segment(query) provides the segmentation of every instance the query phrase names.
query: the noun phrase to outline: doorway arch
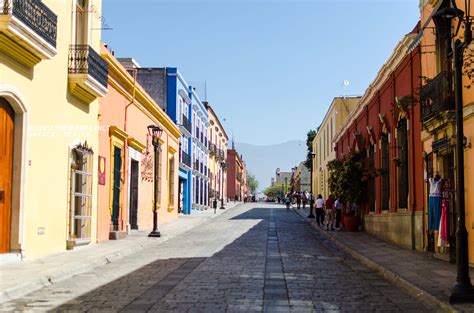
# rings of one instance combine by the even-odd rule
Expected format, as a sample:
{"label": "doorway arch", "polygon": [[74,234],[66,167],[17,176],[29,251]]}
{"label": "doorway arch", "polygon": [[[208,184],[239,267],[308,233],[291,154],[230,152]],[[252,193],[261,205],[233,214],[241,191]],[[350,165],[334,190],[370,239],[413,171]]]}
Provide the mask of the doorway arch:
{"label": "doorway arch", "polygon": [[2,220],[2,228],[1,238],[6,237],[1,244],[0,253],[21,253],[25,248],[23,242],[24,200],[26,176],[25,169],[27,112],[25,103],[17,90],[13,87],[6,85],[0,85],[0,105],[4,119],[9,115],[11,125],[10,128],[11,133],[7,134],[8,130],[3,130],[2,138],[10,136],[11,144],[7,147],[5,144],[3,154],[12,156],[10,161],[5,160],[3,166],[7,171],[9,167],[11,170],[7,178],[10,184],[9,194],[5,193],[5,200],[9,201],[9,207],[8,212],[1,212],[10,216],[3,215]]}

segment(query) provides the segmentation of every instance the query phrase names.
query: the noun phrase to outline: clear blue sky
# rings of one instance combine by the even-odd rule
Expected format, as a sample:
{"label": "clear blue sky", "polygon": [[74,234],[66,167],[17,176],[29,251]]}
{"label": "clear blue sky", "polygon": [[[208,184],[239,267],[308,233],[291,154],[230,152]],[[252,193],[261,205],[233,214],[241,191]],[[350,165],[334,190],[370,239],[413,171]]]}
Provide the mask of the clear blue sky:
{"label": "clear blue sky", "polygon": [[[318,126],[334,96],[362,94],[402,37],[413,29],[419,18],[418,0],[314,0],[310,1],[286,0],[215,0],[211,1],[189,0],[103,0],[103,21],[114,29],[102,31],[102,38],[119,57],[133,57],[144,67],[177,66],[188,82],[207,82],[207,98],[216,111],[230,135],[234,134],[235,140],[253,144],[272,144],[296,139],[305,140],[307,130]],[[343,80],[350,80],[350,86],[343,87]]]}

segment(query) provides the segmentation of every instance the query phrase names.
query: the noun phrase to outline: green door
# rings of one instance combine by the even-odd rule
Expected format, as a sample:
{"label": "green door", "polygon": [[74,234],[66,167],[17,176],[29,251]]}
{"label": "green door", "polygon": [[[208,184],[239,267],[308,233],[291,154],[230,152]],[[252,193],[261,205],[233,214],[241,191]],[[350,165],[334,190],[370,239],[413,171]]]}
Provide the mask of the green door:
{"label": "green door", "polygon": [[113,175],[113,187],[112,210],[112,218],[113,230],[119,230],[119,218],[120,196],[121,170],[121,149],[114,146],[114,153],[113,158],[114,156]]}

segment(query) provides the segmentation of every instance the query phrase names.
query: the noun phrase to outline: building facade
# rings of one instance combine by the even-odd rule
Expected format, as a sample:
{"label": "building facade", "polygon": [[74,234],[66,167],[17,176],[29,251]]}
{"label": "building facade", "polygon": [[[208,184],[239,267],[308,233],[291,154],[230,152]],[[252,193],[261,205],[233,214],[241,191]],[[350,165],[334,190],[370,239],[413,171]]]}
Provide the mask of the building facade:
{"label": "building facade", "polygon": [[209,190],[210,188],[208,204],[214,208],[223,206],[227,201],[227,153],[228,137],[219,119],[210,104],[206,102],[205,104],[208,111],[209,120],[208,135],[209,159],[208,157],[209,181]]}
{"label": "building facade", "polygon": [[101,0],[32,1],[34,0],[0,2],[0,129],[0,166],[2,174],[0,178],[0,258],[36,257],[61,251],[79,245],[95,242],[97,238],[97,189],[98,119],[98,99],[106,95],[108,70],[106,62],[99,55],[101,34],[100,29],[100,20],[93,18],[93,14],[101,15]]}
{"label": "building facade", "polygon": [[238,153],[233,145],[232,149],[228,149],[227,154],[227,195],[229,200],[240,201],[244,201],[246,193],[246,177],[244,173],[246,172],[246,168],[241,156]]}
{"label": "building facade", "polygon": [[423,209],[424,205],[423,192],[422,149],[420,135],[422,130],[420,120],[420,107],[416,96],[421,82],[420,53],[418,48],[409,51],[409,47],[417,35],[418,25],[414,30],[403,38],[396,47],[388,60],[379,71],[375,79],[366,90],[355,110],[350,116],[335,137],[336,157],[341,159],[345,154],[355,151],[361,151],[365,156],[365,173],[367,184],[367,198],[364,204],[363,226],[366,231],[378,237],[395,243],[406,248],[423,250]]}
{"label": "building facade", "polygon": [[192,149],[193,179],[192,183],[193,193],[192,209],[197,210],[204,210],[209,208],[209,181],[208,158],[209,154],[208,141],[208,129],[209,123],[208,112],[204,104],[200,99],[194,87],[189,88],[192,105],[192,119],[193,123],[192,142]]}
{"label": "building facade", "polygon": [[126,68],[118,61],[106,47],[102,47],[102,56],[107,62],[109,70],[109,93],[101,100],[99,114],[99,170],[98,193],[98,240],[119,239],[132,230],[151,229],[153,225],[154,183],[154,151],[147,125],[158,125],[162,130],[158,160],[158,221],[159,225],[175,219],[178,215],[178,170],[181,133],[173,121],[136,81],[138,64],[134,62],[124,62]]}
{"label": "building facade", "polygon": [[330,193],[328,182],[328,174],[327,163],[336,158],[336,153],[334,149],[333,139],[349,116],[359,102],[360,97],[338,97],[334,98],[319,127],[313,140],[313,153],[315,153],[315,157],[313,159],[313,190],[315,195],[321,194],[325,200],[328,197]]}
{"label": "building facade", "polygon": [[[457,28],[456,19],[449,24],[435,13],[453,5],[448,1],[422,1],[420,3],[420,15],[422,28],[417,39],[412,45],[411,49],[421,48],[422,75],[423,79],[420,92],[421,106],[421,119],[423,126],[421,134],[425,183],[423,186],[425,206],[425,213],[428,213],[428,200],[430,188],[429,179],[439,174],[441,178],[443,187],[442,197],[447,209],[447,221],[448,239],[444,244],[438,245],[438,230],[428,229],[428,215],[425,214],[425,245],[428,252],[433,252],[435,256],[455,262],[456,258],[457,203],[456,194],[457,186],[455,174],[456,162],[456,143],[454,88],[454,70],[452,64],[452,57],[448,56],[448,48],[453,40],[461,38],[464,33],[461,28],[457,38],[451,39],[452,31]],[[465,225],[468,233],[469,263],[474,264],[474,202],[474,196],[471,191],[474,185],[474,167],[471,166],[474,155],[470,142],[474,135],[474,92],[471,87],[472,81],[465,73],[470,65],[464,64],[462,81],[464,129],[464,144],[465,208]],[[456,5],[461,11],[466,11],[465,2],[457,0]],[[465,59],[469,58],[465,52]],[[472,16],[472,10],[468,14]]]}
{"label": "building facade", "polygon": [[299,192],[310,191],[310,172],[308,168],[306,166],[304,161],[303,161],[296,167],[293,176],[292,181],[293,179],[293,190]]}
{"label": "building facade", "polygon": [[[195,146],[193,143],[194,126],[196,122],[194,118],[192,103],[193,94],[191,88],[177,68],[170,67],[168,68],[137,68],[137,81],[144,87],[154,100],[178,126],[181,132],[179,152],[178,189],[178,212],[186,214],[190,214],[195,193],[193,182],[194,178],[193,171],[193,161],[191,156],[193,155]],[[129,62],[129,59],[125,60],[121,62]]]}

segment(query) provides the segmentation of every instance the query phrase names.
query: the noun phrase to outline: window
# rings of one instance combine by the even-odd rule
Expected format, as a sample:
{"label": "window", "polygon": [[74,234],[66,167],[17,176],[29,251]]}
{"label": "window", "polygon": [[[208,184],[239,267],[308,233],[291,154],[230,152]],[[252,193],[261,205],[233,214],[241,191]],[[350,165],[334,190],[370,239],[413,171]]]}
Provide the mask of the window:
{"label": "window", "polygon": [[158,156],[157,154],[158,162],[157,171],[158,171],[157,175],[158,179],[157,184],[157,200],[156,198],[157,203],[157,207],[160,207],[161,203],[161,193],[162,189],[161,185],[162,181],[162,157],[161,148],[160,146],[158,147],[159,151]]}
{"label": "window", "polygon": [[[376,191],[375,184],[375,177],[371,176],[368,183],[369,208],[369,212],[375,212]],[[375,148],[374,144],[369,146],[368,157],[368,166],[371,171],[375,170]]]}
{"label": "window", "polygon": [[169,197],[168,201],[169,203],[169,207],[172,208],[174,207],[174,186],[175,184],[174,179],[175,167],[174,169],[175,159],[173,154],[169,159],[168,168],[168,179]]}
{"label": "window", "polygon": [[88,28],[87,27],[88,23],[87,19],[88,13],[88,5],[87,0],[76,0],[75,24],[75,36],[74,41],[76,45],[87,44],[87,32]]}
{"label": "window", "polygon": [[71,150],[71,170],[70,177],[71,181],[70,210],[70,216],[69,237],[77,244],[90,242],[91,230],[92,200],[92,160],[93,152],[88,148],[80,145]]}
{"label": "window", "polygon": [[397,126],[397,131],[398,165],[398,196],[399,208],[407,208],[408,206],[409,181],[408,180],[408,142],[407,119],[401,119]]}
{"label": "window", "polygon": [[390,159],[389,150],[389,135],[384,133],[381,137],[381,155],[382,173],[381,177],[382,183],[382,207],[381,205],[382,210],[389,210],[390,188],[390,168],[389,157]]}

